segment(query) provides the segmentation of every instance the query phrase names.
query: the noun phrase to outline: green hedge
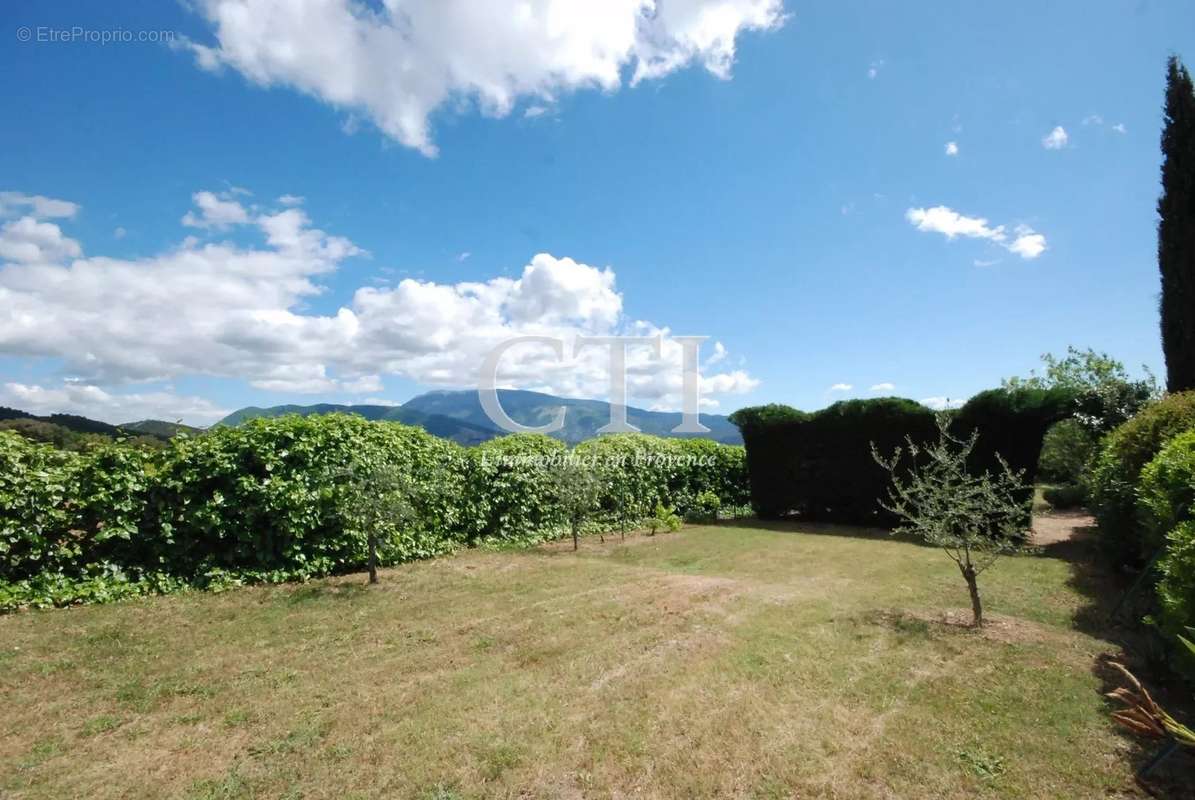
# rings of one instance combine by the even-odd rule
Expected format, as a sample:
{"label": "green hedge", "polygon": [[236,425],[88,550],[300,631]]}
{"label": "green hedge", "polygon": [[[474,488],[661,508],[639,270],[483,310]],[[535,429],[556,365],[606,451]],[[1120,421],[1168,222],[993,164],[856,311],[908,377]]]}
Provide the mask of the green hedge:
{"label": "green hedge", "polygon": [[[893,521],[878,503],[886,495],[889,476],[872,458],[872,443],[885,455],[906,444],[906,437],[919,444],[937,438],[934,412],[916,401],[899,398],[841,401],[813,414],[777,405],[743,409],[730,417],[740,428],[745,441],[752,504],[760,516],[774,518],[796,513],[807,518],[862,524],[890,525]],[[1043,436],[1050,425],[1069,414],[1075,397],[1066,391],[1024,388],[991,390],[977,395],[953,415],[953,431],[962,437],[977,429],[980,434],[972,459],[975,470],[998,468],[997,451],[1016,469],[1024,469],[1030,485],[1034,479]],[[1025,498],[1028,513],[1029,491]]]}
{"label": "green hedge", "polygon": [[[112,443],[68,453],[0,431],[0,609],[23,605],[61,604],[192,586],[299,579],[359,568],[367,558],[367,538],[347,521],[356,486],[350,466],[361,461],[406,475],[413,490],[414,520],[385,534],[378,553],[382,564],[432,556],[475,542],[540,540],[560,534],[563,519],[551,491],[552,459],[565,455],[565,447],[549,437],[518,435],[501,438],[469,450],[413,427],[343,415],[261,418],[236,427],[219,427],[201,436],[176,438],[158,452]],[[604,476],[606,512],[594,525],[616,528],[615,510],[624,503],[637,523],[659,503],[695,508],[699,496],[714,492],[725,506],[742,503],[746,493],[743,449],[701,440],[672,440],[636,435],[591,439],[573,454],[601,456],[624,450],[641,456],[624,462],[598,458]]]}
{"label": "green hedge", "polygon": [[1170,439],[1185,431],[1195,427],[1195,391],[1172,394],[1147,407],[1136,416],[1117,428],[1105,438],[1093,469],[1089,494],[1089,505],[1097,519],[1101,543],[1107,554],[1117,563],[1137,565],[1149,559],[1156,548],[1157,537],[1150,538],[1137,515],[1137,489],[1142,471]]}
{"label": "green hedge", "polygon": [[1195,429],[1172,438],[1142,470],[1138,490],[1138,519],[1143,535],[1143,546],[1151,552],[1162,546],[1166,548],[1159,562],[1160,580],[1157,587],[1159,603],[1159,619],[1164,630],[1171,634],[1182,633],[1187,626],[1195,626]]}

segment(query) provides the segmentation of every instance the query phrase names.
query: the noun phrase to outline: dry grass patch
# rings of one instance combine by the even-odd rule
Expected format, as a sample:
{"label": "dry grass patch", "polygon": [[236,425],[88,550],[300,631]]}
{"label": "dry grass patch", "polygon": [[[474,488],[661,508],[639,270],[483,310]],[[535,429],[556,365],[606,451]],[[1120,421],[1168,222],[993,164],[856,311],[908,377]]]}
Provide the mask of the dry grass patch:
{"label": "dry grass patch", "polygon": [[1132,746],[1109,725],[1092,666],[1110,643],[1074,629],[1074,620],[1091,601],[1071,586],[1073,565],[1051,558],[1011,558],[991,571],[986,593],[998,624],[978,637],[939,623],[937,616],[966,600],[952,565],[934,550],[843,530],[719,525],[620,541],[585,541],[580,554],[554,549],[471,553],[384,571],[380,586],[365,588],[362,576],[345,576],[300,586],[258,587],[214,595],[197,594],[0,618],[0,686],[9,718],[0,734],[0,794],[16,797],[877,797],[1087,797],[1132,792]]}

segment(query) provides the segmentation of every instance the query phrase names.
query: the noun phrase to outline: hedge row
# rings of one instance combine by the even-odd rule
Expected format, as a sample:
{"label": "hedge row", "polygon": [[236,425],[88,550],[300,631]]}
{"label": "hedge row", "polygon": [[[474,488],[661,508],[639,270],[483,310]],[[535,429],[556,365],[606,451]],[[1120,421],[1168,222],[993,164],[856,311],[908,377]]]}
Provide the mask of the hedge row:
{"label": "hedge row", "polygon": [[[872,458],[872,444],[885,455],[906,444],[906,436],[919,445],[938,436],[934,412],[916,401],[898,398],[840,401],[818,412],[806,413],[784,406],[773,405],[744,409],[731,416],[744,436],[753,507],[763,517],[793,515],[858,524],[890,525],[894,522],[878,503],[886,495],[889,476]],[[1033,485],[1042,440],[1049,426],[1074,409],[1074,395],[1062,389],[994,389],[975,396],[957,412],[951,412],[953,433],[962,437],[979,430],[979,438],[971,459],[974,470],[991,470],[999,467],[997,453],[1015,469],[1024,470],[1027,485]]]}
{"label": "hedge row", "polygon": [[1162,542],[1160,533],[1149,529],[1138,514],[1138,490],[1143,470],[1172,438],[1195,427],[1195,391],[1171,394],[1147,407],[1107,436],[1096,460],[1088,493],[1090,506],[1097,519],[1102,547],[1115,563],[1137,566],[1149,560]]}
{"label": "hedge row", "polygon": [[[354,495],[349,465],[364,461],[403,473],[412,487],[415,520],[382,541],[381,563],[396,563],[482,542],[543,540],[563,531],[563,521],[551,491],[552,458],[566,455],[562,444],[545,436],[514,434],[469,450],[413,427],[343,415],[257,419],[236,428],[222,427],[196,437],[174,439],[164,450],[152,452],[117,444],[101,444],[78,453],[62,451],[0,431],[0,607],[56,604],[192,586],[299,579],[357,568],[366,561],[365,533],[351,529],[345,507]],[[713,490],[725,505],[743,505],[747,495],[743,449],[702,440],[676,440],[634,434],[604,437],[577,446],[571,456],[591,456],[603,479],[602,511],[594,524],[608,528],[639,523],[662,501],[685,513],[696,508],[698,495]]]}

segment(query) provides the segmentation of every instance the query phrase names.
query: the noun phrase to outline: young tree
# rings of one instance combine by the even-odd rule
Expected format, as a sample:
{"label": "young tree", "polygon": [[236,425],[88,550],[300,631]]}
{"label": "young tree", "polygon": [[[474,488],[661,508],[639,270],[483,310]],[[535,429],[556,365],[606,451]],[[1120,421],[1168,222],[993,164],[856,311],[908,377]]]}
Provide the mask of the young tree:
{"label": "young tree", "polygon": [[939,436],[936,443],[918,445],[907,437],[907,448],[898,448],[889,459],[883,458],[873,443],[872,456],[892,476],[889,497],[879,503],[903,521],[893,533],[911,533],[944,550],[957,565],[969,589],[975,627],[983,626],[983,611],[977,577],[994,563],[1000,555],[1018,550],[1022,540],[1025,509],[1021,499],[1025,488],[1020,473],[1015,472],[998,456],[1001,467],[999,472],[972,474],[967,470],[967,460],[977,441],[978,430],[965,440],[951,435],[947,416],[938,415]]}
{"label": "young tree", "polygon": [[1168,61],[1165,107],[1165,124],[1161,141],[1163,157],[1162,176],[1162,193],[1158,203],[1158,261],[1162,285],[1160,307],[1162,343],[1167,369],[1167,389],[1176,392],[1195,388],[1195,92],[1189,72],[1176,56]]}
{"label": "young tree", "polygon": [[348,469],[349,478],[342,504],[342,514],[348,528],[365,535],[367,544],[367,566],[370,584],[378,583],[378,552],[380,544],[386,537],[396,534],[416,523],[419,517],[416,484],[412,478],[394,466],[385,465],[363,458]]}
{"label": "young tree", "polygon": [[593,470],[573,458],[566,458],[561,465],[553,474],[553,492],[569,524],[575,550],[579,550],[579,533],[581,525],[596,509],[600,500],[601,484],[600,480]]}

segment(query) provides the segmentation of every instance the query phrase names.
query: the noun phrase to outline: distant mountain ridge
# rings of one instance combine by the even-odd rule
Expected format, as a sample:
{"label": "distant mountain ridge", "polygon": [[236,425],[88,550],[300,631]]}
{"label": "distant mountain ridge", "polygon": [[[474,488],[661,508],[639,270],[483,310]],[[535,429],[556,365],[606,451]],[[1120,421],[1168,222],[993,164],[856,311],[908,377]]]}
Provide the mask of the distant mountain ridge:
{"label": "distant mountain ridge", "polygon": [[29,420],[52,425],[77,433],[117,437],[141,435],[166,440],[181,432],[192,434],[202,432],[200,428],[159,420],[145,420],[115,425],[72,414],[58,413],[40,416],[13,408],[0,406],[0,422],[11,420]]}
{"label": "distant mountain ridge", "polygon": [[[319,404],[309,406],[287,405],[264,408],[250,407],[238,410],[221,420],[217,425],[236,425],[253,418],[294,414],[353,413],[372,420],[390,420],[422,427],[430,433],[468,445],[476,444],[506,434],[485,414],[476,390],[430,391],[399,406]],[[551,435],[571,445],[598,435],[597,430],[609,422],[610,404],[604,401],[567,398],[523,390],[498,390],[499,399],[506,413],[522,426],[537,427],[552,422],[561,406],[566,408],[564,428]],[[681,412],[661,412],[627,407],[627,421],[645,433],[674,438],[707,438],[727,444],[742,444],[741,434],[726,416],[702,414],[700,420],[710,431],[703,434],[676,434],[671,431],[682,422]]]}

